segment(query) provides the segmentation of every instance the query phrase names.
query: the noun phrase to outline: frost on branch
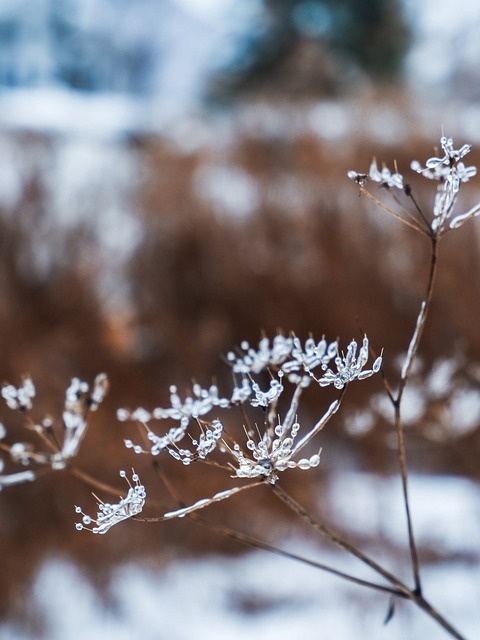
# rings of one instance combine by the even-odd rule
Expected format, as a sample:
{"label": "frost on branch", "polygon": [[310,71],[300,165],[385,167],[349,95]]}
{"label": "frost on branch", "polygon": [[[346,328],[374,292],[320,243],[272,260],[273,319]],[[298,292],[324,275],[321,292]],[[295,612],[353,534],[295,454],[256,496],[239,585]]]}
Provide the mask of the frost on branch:
{"label": "frost on branch", "polygon": [[133,486],[128,478],[125,471],[121,470],[119,475],[126,480],[129,486],[127,496],[115,504],[105,503],[95,496],[99,509],[96,518],[89,516],[82,511],[81,507],[75,507],[75,512],[82,515],[82,522],[75,524],[77,530],[82,530],[84,529],[96,534],[104,534],[113,526],[127,519],[139,514],[143,509],[146,497],[146,491],[144,486],[140,483],[139,476],[132,470],[132,478]]}
{"label": "frost on branch", "polygon": [[380,171],[374,159],[367,174],[349,171],[347,176],[361,186],[363,193],[369,195],[366,185],[370,182],[375,182],[385,187],[395,187],[404,191],[407,196],[411,197],[415,206],[413,213],[405,209],[401,212],[390,209],[377,201],[386,211],[409,226],[423,233],[434,237],[439,236],[450,229],[458,228],[466,221],[480,214],[480,202],[465,213],[459,214],[452,218],[454,208],[462,184],[467,182],[477,174],[477,168],[473,166],[466,166],[462,160],[471,150],[471,144],[466,144],[455,150],[453,139],[442,136],[439,144],[444,154],[440,157],[433,156],[427,160],[424,167],[416,160],[411,162],[411,169],[427,178],[438,182],[433,208],[433,216],[430,223],[412,196],[411,186],[404,184],[403,176],[397,172],[393,173],[384,166]]}
{"label": "frost on branch", "polygon": [[[37,442],[17,441],[10,445],[4,441],[8,433],[3,424],[0,432],[0,448],[8,454],[11,462],[30,468],[24,471],[0,475],[0,488],[13,484],[35,480],[41,472],[64,469],[77,454],[87,428],[87,416],[90,411],[94,411],[103,400],[108,390],[108,381],[105,374],[99,374],[95,379],[92,390],[87,383],[74,378],[66,392],[61,426],[56,427],[54,421],[48,416],[36,422],[30,415],[33,405],[32,401],[35,396],[35,388],[30,378],[25,379],[21,387],[17,388],[12,385],[5,385],[2,389],[2,396],[10,409],[20,411],[28,417],[24,427]],[[44,447],[39,447],[39,442]]]}

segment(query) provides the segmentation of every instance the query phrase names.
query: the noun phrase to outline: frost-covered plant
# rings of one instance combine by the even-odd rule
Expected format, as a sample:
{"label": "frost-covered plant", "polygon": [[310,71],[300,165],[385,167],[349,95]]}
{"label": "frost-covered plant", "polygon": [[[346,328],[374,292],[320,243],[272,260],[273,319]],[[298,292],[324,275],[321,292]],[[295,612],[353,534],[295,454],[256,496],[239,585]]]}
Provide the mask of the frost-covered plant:
{"label": "frost-covered plant", "polygon": [[[76,524],[77,531],[85,529],[94,533],[105,534],[111,527],[120,522],[141,513],[145,503],[146,495],[145,487],[140,482],[139,476],[132,470],[132,481],[135,483],[132,485],[123,469],[119,475],[127,480],[129,488],[126,498],[121,498],[118,504],[106,503],[97,498],[99,511],[96,518],[89,516],[82,511],[81,507],[75,507],[75,512],[82,515],[82,522]],[[90,527],[94,524],[93,528]]]}
{"label": "frost-covered plant", "polygon": [[[18,441],[8,444],[4,441],[8,434],[7,430],[2,424],[0,430],[0,449],[7,452],[12,463],[29,468],[24,470],[0,475],[0,490],[6,486],[34,480],[45,472],[65,469],[76,456],[86,432],[88,413],[96,410],[103,401],[108,389],[108,378],[103,372],[96,377],[92,386],[74,377],[66,391],[61,424],[57,424],[49,415],[36,422],[30,414],[33,407],[33,400],[36,394],[35,387],[31,378],[26,377],[19,388],[9,384],[2,387],[1,394],[7,405],[12,410],[22,412],[26,418],[25,428],[27,432],[34,433],[41,446],[30,441]],[[4,467],[4,462],[0,460],[0,472]]]}
{"label": "frost-covered plant", "polygon": [[[119,420],[133,420],[146,431],[148,441],[152,443],[149,451],[129,440],[125,441],[126,446],[138,454],[151,454],[156,456],[165,451],[185,465],[200,461],[225,469],[231,479],[256,481],[219,492],[210,498],[204,498],[187,507],[165,513],[163,517],[168,519],[186,514],[232,496],[240,490],[251,488],[265,482],[275,485],[280,474],[288,469],[308,470],[320,465],[320,450],[305,457],[299,457],[300,453],[323,428],[339,408],[342,396],[348,384],[356,379],[365,379],[380,370],[382,356],[376,358],[370,370],[365,368],[369,358],[369,343],[366,335],[359,350],[355,339],[348,345],[346,357],[340,352],[337,341],[329,343],[323,338],[317,342],[311,337],[302,343],[298,337],[278,334],[272,341],[265,337],[255,347],[244,341],[240,348],[226,355],[235,377],[234,388],[228,397],[221,397],[216,386],[203,389],[195,384],[192,394],[181,400],[175,387],[171,387],[171,407],[149,410],[138,408],[132,412],[120,408],[118,415]],[[313,381],[323,388],[331,385],[339,391],[339,397],[330,404],[320,419],[302,432],[297,418],[301,394]],[[240,430],[243,441],[226,430],[217,413],[211,420],[206,419],[213,412],[235,410],[238,406],[242,407]],[[151,423],[155,421],[175,420],[176,424],[160,434],[154,433]],[[251,424],[247,416],[247,410],[261,410],[262,422]],[[280,406],[286,399],[288,406],[283,419],[279,417]],[[267,386],[261,384],[261,375],[267,375]]]}
{"label": "frost-covered plant", "polygon": [[[444,136],[439,140],[443,155],[429,158],[423,166],[415,160],[410,168],[438,184],[431,213],[425,213],[414,198],[412,189],[398,169],[379,168],[375,159],[366,174],[350,170],[347,175],[358,184],[360,192],[410,228],[430,239],[431,263],[425,291],[398,379],[392,382],[382,373],[386,396],[393,410],[399,468],[402,484],[413,584],[409,585],[307,510],[282,487],[281,476],[288,471],[313,472],[320,464],[320,443],[313,442],[339,410],[348,386],[380,373],[384,354],[375,356],[365,335],[361,343],[353,339],[343,352],[336,341],[307,339],[303,343],[297,336],[280,334],[271,339],[264,337],[254,347],[246,341],[226,355],[235,381],[230,392],[222,394],[216,384],[205,388],[195,383],[190,394],[181,397],[176,386],[170,386],[170,404],[166,408],[118,410],[119,421],[135,422],[146,444],[125,440],[126,448],[152,461],[176,503],[174,508],[149,518],[140,515],[149,503],[146,488],[132,469],[132,482],[123,470],[120,474],[128,483],[128,494],[113,504],[97,498],[98,512],[96,517],[88,516],[79,506],[74,509],[81,517],[76,529],[102,534],[127,519],[158,521],[187,517],[206,523],[198,511],[261,485],[270,489],[273,494],[320,535],[361,561],[381,578],[380,582],[365,580],[282,550],[264,541],[217,524],[212,527],[241,542],[307,563],[364,587],[389,594],[391,598],[387,620],[393,615],[396,598],[412,602],[438,623],[450,636],[459,640],[465,639],[425,597],[410,505],[402,400],[409,383],[430,308],[438,263],[438,244],[445,234],[480,214],[480,202],[464,213],[454,213],[461,186],[476,175],[476,167],[465,165],[463,160],[470,150],[468,143],[456,149],[452,139]],[[9,454],[11,463],[23,465],[26,469],[0,476],[0,487],[36,479],[42,471],[65,469],[90,485],[118,496],[119,491],[94,479],[72,465],[86,432],[88,410],[94,410],[103,399],[107,388],[106,376],[97,376],[92,391],[86,383],[74,379],[67,390],[60,434],[49,417],[37,423],[29,419],[26,427],[39,437],[46,450],[22,441],[6,444],[7,430],[0,424],[0,448]],[[183,464],[191,474],[201,464],[210,466],[228,478],[228,484],[215,494],[185,505],[162,469],[162,460],[168,454]],[[36,390],[30,378],[26,378],[20,387],[3,386],[2,396],[10,409],[30,415]],[[314,421],[308,423],[299,416],[302,393],[312,385],[321,392],[328,386],[333,395]],[[385,205],[370,192],[370,185],[389,191],[399,206],[397,210]],[[399,199],[399,192],[410,202],[410,210]],[[4,464],[0,458],[0,473]]]}

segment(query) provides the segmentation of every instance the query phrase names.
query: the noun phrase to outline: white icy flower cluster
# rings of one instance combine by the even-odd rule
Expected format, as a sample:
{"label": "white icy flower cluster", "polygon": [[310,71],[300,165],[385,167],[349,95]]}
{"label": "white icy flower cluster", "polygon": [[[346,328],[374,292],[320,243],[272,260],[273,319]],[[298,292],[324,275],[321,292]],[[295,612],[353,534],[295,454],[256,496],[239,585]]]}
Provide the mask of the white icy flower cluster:
{"label": "white icy flower cluster", "polygon": [[282,370],[288,377],[289,381],[296,384],[300,384],[305,387],[309,385],[311,381],[310,376],[305,374],[318,367],[325,369],[333,358],[338,355],[338,345],[337,340],[329,343],[323,337],[318,343],[312,338],[306,339],[304,346],[299,339],[294,337],[291,355],[291,359],[283,363]]}
{"label": "white icy flower cluster", "polygon": [[[280,374],[285,374],[290,382],[304,386],[308,386],[312,379],[323,387],[332,384],[338,389],[343,389],[345,385],[356,379],[364,379],[379,371],[382,361],[381,356],[376,359],[371,370],[363,370],[368,360],[369,354],[369,343],[366,335],[357,357],[358,346],[356,341],[352,340],[348,347],[346,356],[340,355],[337,341],[329,343],[323,338],[317,343],[313,338],[307,339],[303,345],[297,337],[284,338],[278,335],[274,340],[271,348],[267,338],[261,339],[257,351],[245,342],[241,347],[246,350],[246,354],[236,358],[232,352],[228,355],[234,371],[245,374],[257,373],[275,364],[280,370]],[[257,399],[258,385],[252,383],[250,388],[257,398],[250,402],[256,406],[260,406]],[[319,367],[324,374],[317,377],[313,371]],[[337,370],[333,371],[328,367],[333,360]],[[282,347],[281,351],[277,349],[275,344],[278,339]],[[279,385],[278,381],[272,381],[271,385]],[[267,404],[266,399],[262,407]]]}
{"label": "white icy flower cluster", "polygon": [[228,464],[234,473],[233,477],[240,478],[257,479],[257,482],[239,486],[218,492],[209,498],[203,498],[188,506],[164,514],[163,519],[181,518],[190,513],[208,506],[217,502],[225,500],[242,491],[252,488],[265,481],[275,485],[278,479],[278,473],[289,469],[296,468],[307,470],[318,466],[320,461],[320,451],[313,455],[295,460],[294,458],[307,443],[324,428],[330,418],[338,409],[340,405],[339,399],[334,401],[319,421],[304,436],[299,439],[300,425],[294,418],[298,405],[298,400],[302,387],[298,385],[285,418],[281,423],[274,424],[269,421],[262,436],[259,431],[246,431],[247,438],[245,449],[235,442],[230,446],[224,439],[224,451],[232,456],[234,462]]}
{"label": "white icy flower cluster", "polygon": [[440,142],[444,155],[440,157],[432,157],[427,160],[424,168],[417,160],[411,163],[412,169],[430,179],[439,181],[434,206],[434,219],[432,223],[432,230],[438,234],[444,231],[448,222],[448,228],[457,228],[467,220],[480,214],[480,203],[467,212],[451,219],[453,208],[462,183],[467,182],[477,174],[477,168],[473,166],[466,167],[462,159],[471,151],[471,145],[465,143],[460,149],[456,150],[452,139],[442,136]]}
{"label": "white icy flower cluster", "polygon": [[289,468],[309,469],[318,466],[320,459],[320,453],[315,454],[309,458],[304,458],[298,461],[291,460],[296,451],[294,444],[300,429],[300,423],[296,422],[290,426],[279,424],[274,429],[275,436],[274,440],[269,433],[265,432],[262,438],[257,442],[252,435],[247,439],[246,446],[249,452],[247,455],[237,443],[230,449],[238,465],[235,469],[235,476],[241,478],[255,478],[263,475],[273,484],[278,478],[277,472],[282,472]]}
{"label": "white icy flower cluster", "polygon": [[404,179],[402,175],[397,172],[392,172],[384,165],[380,171],[374,158],[367,174],[357,172],[352,170],[348,171],[347,176],[356,182],[361,185],[365,184],[370,181],[375,182],[385,187],[393,187],[402,190],[404,189]]}
{"label": "white icy flower cluster", "polygon": [[239,356],[234,351],[227,353],[227,360],[232,366],[233,373],[248,375],[253,374],[258,374],[268,368],[276,368],[288,359],[292,351],[294,338],[279,334],[270,342],[269,338],[265,337],[261,339],[256,349],[250,346],[247,341],[243,341],[240,346],[241,351]]}
{"label": "white icy flower cluster", "polygon": [[[176,386],[172,385],[170,389],[170,400],[171,406],[167,408],[155,408],[152,412],[139,408],[132,412],[121,408],[117,412],[117,419],[121,421],[131,420],[139,422],[145,425],[147,429],[147,437],[152,443],[150,452],[155,456],[163,450],[178,442],[185,436],[191,420],[198,420],[210,412],[215,407],[226,408],[231,405],[229,399],[220,397],[218,387],[212,384],[207,390],[195,383],[192,390],[192,395],[186,397],[182,400],[179,395]],[[157,420],[170,419],[179,422],[169,429],[167,433],[160,436],[155,434],[147,425],[153,419]],[[131,448],[137,453],[144,453],[141,445],[136,445],[128,439],[125,443],[127,448]]]}
{"label": "white icy flower cluster", "polygon": [[77,378],[73,378],[66,392],[65,405],[63,416],[64,434],[63,441],[60,453],[60,457],[63,463],[77,455],[82,440],[87,428],[86,415],[88,410],[95,411],[103,400],[108,390],[108,377],[103,373],[98,375],[95,380],[91,391],[88,383],[82,381]]}
{"label": "white icy flower cluster", "polygon": [[12,385],[5,385],[2,387],[1,394],[9,408],[13,410],[22,410],[24,411],[32,409],[32,401],[35,396],[36,391],[32,380],[27,376],[23,381],[22,386],[18,388]]}
{"label": "white icy flower cluster", "polygon": [[[86,383],[74,377],[66,392],[62,420],[63,426],[61,434],[55,432],[53,419],[46,417],[38,422],[28,421],[24,428],[35,433],[48,447],[46,451],[40,450],[30,442],[16,442],[12,444],[1,443],[1,448],[8,453],[11,461],[24,466],[35,465],[34,469],[0,476],[0,487],[36,479],[40,467],[52,470],[64,469],[72,458],[77,454],[87,428],[86,418],[89,411],[94,411],[103,400],[108,389],[108,382],[106,374],[98,374],[92,388]],[[18,389],[11,385],[3,386],[2,394],[9,408],[26,412],[32,409],[32,399],[35,395],[35,389],[32,381],[28,377]],[[2,424],[0,431],[0,441],[5,437],[6,431]]]}
{"label": "white icy flower cluster", "polygon": [[[307,371],[319,366],[325,366],[338,354],[338,345],[336,341],[329,344],[323,337],[318,343],[312,338],[307,339],[303,345],[297,336],[286,337],[280,334],[271,341],[265,337],[260,340],[257,348],[252,347],[248,342],[244,341],[241,345],[241,351],[238,355],[234,352],[227,353],[227,358],[232,367],[233,372],[247,376],[260,373],[268,369],[277,369],[285,374],[290,383],[308,386],[311,381]],[[242,386],[245,395],[248,384],[243,378]],[[249,393],[256,393],[252,386]]]}
{"label": "white icy flower cluster", "polygon": [[[146,496],[146,491],[144,486],[140,483],[139,476],[132,470],[132,482],[136,483],[132,485],[125,472],[122,470],[119,475],[127,480],[129,488],[126,498],[121,498],[118,503],[114,504],[103,502],[97,499],[99,509],[96,518],[89,516],[82,511],[81,507],[75,507],[75,512],[82,515],[82,522],[75,524],[77,530],[86,530],[96,534],[104,534],[112,527],[120,522],[137,515],[142,511],[145,504]],[[96,526],[91,527],[92,523]]]}
{"label": "white icy flower cluster", "polygon": [[[368,357],[368,340],[366,336],[357,356],[357,343],[353,340],[348,347],[346,357],[340,355],[337,340],[329,343],[323,338],[317,342],[311,337],[303,343],[295,336],[286,337],[280,334],[271,341],[266,337],[261,339],[256,349],[247,342],[243,342],[239,353],[230,352],[227,357],[234,373],[241,375],[241,381],[235,385],[231,398],[220,397],[216,384],[204,389],[198,385],[194,385],[191,396],[181,399],[175,386],[170,387],[170,408],[157,408],[150,411],[140,408],[131,412],[125,409],[118,409],[117,416],[120,421],[133,420],[142,424],[146,429],[152,455],[157,455],[166,449],[175,458],[187,465],[194,460],[203,459],[214,450],[222,435],[223,425],[218,418],[209,423],[201,419],[215,408],[228,409],[248,401],[252,407],[275,412],[275,408],[284,390],[283,377],[299,388],[294,397],[298,403],[299,393],[314,380],[323,387],[331,384],[341,390],[351,381],[368,377],[380,369],[381,357],[375,360],[372,369],[364,370]],[[164,433],[159,435],[150,428],[150,421],[168,419],[177,421]],[[178,444],[186,435],[192,421],[201,432],[198,437],[189,432],[193,446],[180,448]],[[278,378],[271,378],[265,391],[252,376],[268,371],[272,375],[276,370]],[[124,444],[138,454],[147,453],[141,445],[127,439]],[[335,372],[329,368],[333,360],[336,366]],[[321,368],[321,374],[316,378],[314,371]]]}
{"label": "white icy flower cluster", "polygon": [[334,360],[336,371],[324,366],[322,368],[324,373],[319,379],[311,372],[312,377],[323,387],[333,384],[335,388],[341,390],[348,384],[354,380],[361,380],[369,377],[380,370],[382,362],[382,356],[378,356],[374,361],[371,369],[364,369],[369,357],[369,342],[367,337],[365,336],[357,356],[358,343],[353,339],[348,346],[346,355],[337,355]]}
{"label": "white icy flower cluster", "polygon": [[[255,396],[255,397],[250,400],[250,404],[254,407],[260,407],[265,409],[273,403],[277,401],[283,392],[284,388],[279,380],[274,379],[270,381],[270,388],[266,391],[262,391],[258,383],[252,382],[251,388]],[[282,371],[278,374],[281,378]]]}
{"label": "white icy flower cluster", "polygon": [[212,421],[211,426],[200,424],[202,431],[198,438],[192,438],[191,443],[195,449],[194,451],[189,449],[170,446],[168,450],[172,457],[180,461],[185,465],[188,465],[192,462],[199,459],[203,460],[216,448],[218,440],[222,437],[223,431],[223,424],[217,419]]}

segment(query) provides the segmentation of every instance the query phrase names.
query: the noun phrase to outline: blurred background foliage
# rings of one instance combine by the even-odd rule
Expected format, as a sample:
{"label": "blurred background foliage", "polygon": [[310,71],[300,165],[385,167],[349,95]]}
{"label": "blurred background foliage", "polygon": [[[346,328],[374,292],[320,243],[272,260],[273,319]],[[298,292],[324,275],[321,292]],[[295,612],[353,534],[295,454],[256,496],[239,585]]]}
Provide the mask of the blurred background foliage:
{"label": "blurred background foliage", "polygon": [[[168,1],[136,3],[142,8],[135,15],[129,2],[34,2],[34,10],[0,1],[0,106],[3,186],[0,186],[0,379],[18,385],[23,374],[31,374],[38,389],[35,414],[61,416],[64,391],[73,375],[90,380],[100,371],[107,371],[112,384],[106,405],[94,417],[79,461],[91,473],[113,484],[119,469],[133,464],[122,438],[135,436],[134,428],[116,423],[115,408],[167,405],[170,383],[187,392],[193,379],[205,386],[214,378],[224,390],[230,382],[230,373],[221,356],[245,339],[255,343],[264,332],[271,337],[278,331],[339,338],[343,346],[366,331],[376,352],[384,348],[386,372],[393,374],[399,354],[406,352],[428,276],[429,244],[359,197],[356,185],[346,179],[347,169],[367,170],[373,155],[409,175],[409,160],[430,157],[440,126],[430,114],[416,111],[416,99],[406,85],[405,59],[413,41],[413,27],[402,3],[390,0],[243,2],[251,13],[228,35],[228,47],[208,50],[210,72],[203,79],[203,102],[186,103],[176,118],[152,126],[151,112],[166,107],[169,114],[179,108],[160,71],[168,66],[169,41],[195,63],[195,47],[188,34],[199,28],[200,39],[210,39],[210,25]],[[167,558],[189,549],[221,549],[221,543],[209,533],[170,523],[166,527],[128,524],[111,533],[109,542],[75,532],[73,504],[94,505],[88,490],[64,473],[4,490],[0,496],[0,549],[5,563],[0,581],[0,605],[4,610],[20,606],[17,589],[25,588],[37,564],[48,553],[73,553],[103,581],[108,562],[153,552]],[[452,359],[456,362],[452,387],[476,391],[472,422],[458,433],[452,423],[448,396],[426,401],[408,436],[414,467],[478,477],[480,370],[478,230],[473,225],[445,238],[439,280],[421,354],[418,387],[439,360]],[[303,488],[317,491],[332,464],[374,469],[383,474],[396,469],[390,426],[368,398],[378,398],[383,386],[378,378],[352,387],[342,413],[321,437],[325,452],[332,451],[316,477],[301,475]],[[86,101],[78,112],[79,94],[152,100],[111,136],[117,101],[105,112],[105,103]],[[158,487],[158,501],[169,503],[148,459],[134,458],[133,463],[145,484]],[[202,497],[186,484],[181,466],[168,459],[164,464],[187,498],[203,497],[211,492],[205,477]],[[432,185],[415,174],[410,177],[419,201],[427,211],[433,202]],[[6,407],[1,411],[10,442],[25,437]],[[319,415],[318,395],[309,394],[301,411],[308,422]],[[363,431],[355,431],[353,418],[361,410],[374,417]],[[462,201],[466,208],[479,198],[479,188],[467,184]],[[267,510],[258,516],[257,528],[272,516],[265,495],[257,500]],[[226,506],[223,517],[233,522],[236,511]],[[478,152],[472,153],[471,164],[478,164]],[[179,81],[190,72],[178,69]]]}
{"label": "blurred background foliage", "polygon": [[316,96],[323,97],[346,92],[363,80],[394,84],[402,78],[404,57],[411,42],[411,31],[400,2],[344,0],[264,0],[257,4],[258,20],[255,28],[248,33],[240,34],[230,62],[212,83],[212,96],[234,99],[238,94],[265,92],[285,97]]}

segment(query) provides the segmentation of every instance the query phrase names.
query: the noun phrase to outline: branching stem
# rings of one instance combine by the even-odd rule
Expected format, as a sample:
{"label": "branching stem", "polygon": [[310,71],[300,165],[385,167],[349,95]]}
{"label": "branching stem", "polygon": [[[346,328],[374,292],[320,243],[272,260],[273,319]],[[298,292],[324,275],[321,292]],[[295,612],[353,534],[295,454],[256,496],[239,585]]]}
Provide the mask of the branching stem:
{"label": "branching stem", "polygon": [[346,551],[368,566],[393,585],[398,594],[414,603],[428,615],[432,618],[454,638],[458,640],[466,640],[423,596],[416,588],[411,590],[395,576],[371,558],[326,525],[312,517],[310,513],[283,489],[277,484],[273,486],[273,493],[281,500],[295,513],[313,528],[317,532],[336,546]]}

